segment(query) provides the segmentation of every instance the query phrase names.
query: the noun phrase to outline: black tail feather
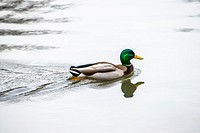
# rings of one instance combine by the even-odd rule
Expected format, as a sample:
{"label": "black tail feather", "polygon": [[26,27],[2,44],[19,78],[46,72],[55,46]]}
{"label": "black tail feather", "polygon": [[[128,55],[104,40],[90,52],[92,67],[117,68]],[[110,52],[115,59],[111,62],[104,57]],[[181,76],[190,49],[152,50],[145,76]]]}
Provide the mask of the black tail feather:
{"label": "black tail feather", "polygon": [[72,75],[76,77],[80,75],[82,73],[74,68],[77,68],[75,66],[71,66],[69,71]]}

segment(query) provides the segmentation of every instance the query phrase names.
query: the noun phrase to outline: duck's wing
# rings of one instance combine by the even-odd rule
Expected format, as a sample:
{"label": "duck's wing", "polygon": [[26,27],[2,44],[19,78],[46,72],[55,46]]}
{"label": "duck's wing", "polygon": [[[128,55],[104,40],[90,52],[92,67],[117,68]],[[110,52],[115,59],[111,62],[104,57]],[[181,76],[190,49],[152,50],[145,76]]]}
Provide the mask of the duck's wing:
{"label": "duck's wing", "polygon": [[120,69],[124,72],[128,71],[127,70],[127,67],[122,65],[116,65],[116,67]]}
{"label": "duck's wing", "polygon": [[99,63],[89,64],[83,65],[75,67],[70,68],[70,70],[73,70],[81,73],[85,75],[92,75],[98,72],[102,73],[107,72],[115,71],[116,70],[116,66],[114,64],[106,62],[97,62]]}
{"label": "duck's wing", "polygon": [[99,62],[97,63],[96,63],[90,67],[98,72],[106,72],[115,71],[116,70],[116,66],[114,64],[107,62]]}

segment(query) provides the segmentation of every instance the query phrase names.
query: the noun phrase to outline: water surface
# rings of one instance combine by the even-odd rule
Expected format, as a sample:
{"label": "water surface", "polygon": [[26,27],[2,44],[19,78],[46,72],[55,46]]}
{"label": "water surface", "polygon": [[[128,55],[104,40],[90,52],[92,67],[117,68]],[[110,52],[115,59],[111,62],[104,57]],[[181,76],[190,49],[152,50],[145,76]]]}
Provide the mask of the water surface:
{"label": "water surface", "polygon": [[[91,132],[116,133],[126,132],[147,133],[199,133],[200,113],[200,86],[198,82],[200,78],[200,52],[199,54],[200,44],[199,36],[200,26],[199,9],[200,4],[198,0],[153,0],[149,1],[141,0],[122,0],[116,1],[112,0],[106,1],[89,0],[85,1],[73,0],[61,1],[63,0],[47,0],[29,1],[21,0],[17,1],[3,0],[0,5],[0,108],[0,132],[5,133],[36,133],[67,133]],[[143,61],[133,60],[132,62],[135,67],[135,74],[130,77],[110,82],[96,82],[89,80],[73,83],[67,79],[71,76],[68,71],[69,65],[77,65],[99,61],[109,61],[118,64],[120,51],[126,48],[131,48],[139,55],[145,58]]]}

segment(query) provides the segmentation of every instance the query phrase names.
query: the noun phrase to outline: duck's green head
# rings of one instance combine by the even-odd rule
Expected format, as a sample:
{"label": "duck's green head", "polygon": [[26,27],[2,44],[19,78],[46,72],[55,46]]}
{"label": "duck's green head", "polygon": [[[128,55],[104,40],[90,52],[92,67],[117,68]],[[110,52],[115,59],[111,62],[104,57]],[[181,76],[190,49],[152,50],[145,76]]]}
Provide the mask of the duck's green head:
{"label": "duck's green head", "polygon": [[142,60],[143,58],[137,55],[130,49],[125,49],[121,52],[120,57],[120,58],[122,65],[127,66],[129,66],[131,64],[130,62],[131,58],[132,60],[133,58]]}

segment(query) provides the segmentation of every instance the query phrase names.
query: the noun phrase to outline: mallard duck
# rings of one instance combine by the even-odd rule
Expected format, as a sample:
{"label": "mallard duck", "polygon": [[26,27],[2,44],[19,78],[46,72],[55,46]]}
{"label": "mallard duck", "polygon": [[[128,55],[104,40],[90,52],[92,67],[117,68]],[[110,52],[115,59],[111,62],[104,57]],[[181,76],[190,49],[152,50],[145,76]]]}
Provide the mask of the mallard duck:
{"label": "mallard duck", "polygon": [[130,49],[125,49],[121,52],[120,57],[120,58],[122,65],[116,65],[109,62],[99,62],[88,64],[76,66],[71,66],[69,70],[69,71],[73,76],[74,79],[79,80],[85,78],[89,78],[97,80],[112,80],[117,79],[130,74],[133,73],[134,68],[130,61],[130,60],[134,58],[137,59],[142,60],[143,58],[137,55]]}

